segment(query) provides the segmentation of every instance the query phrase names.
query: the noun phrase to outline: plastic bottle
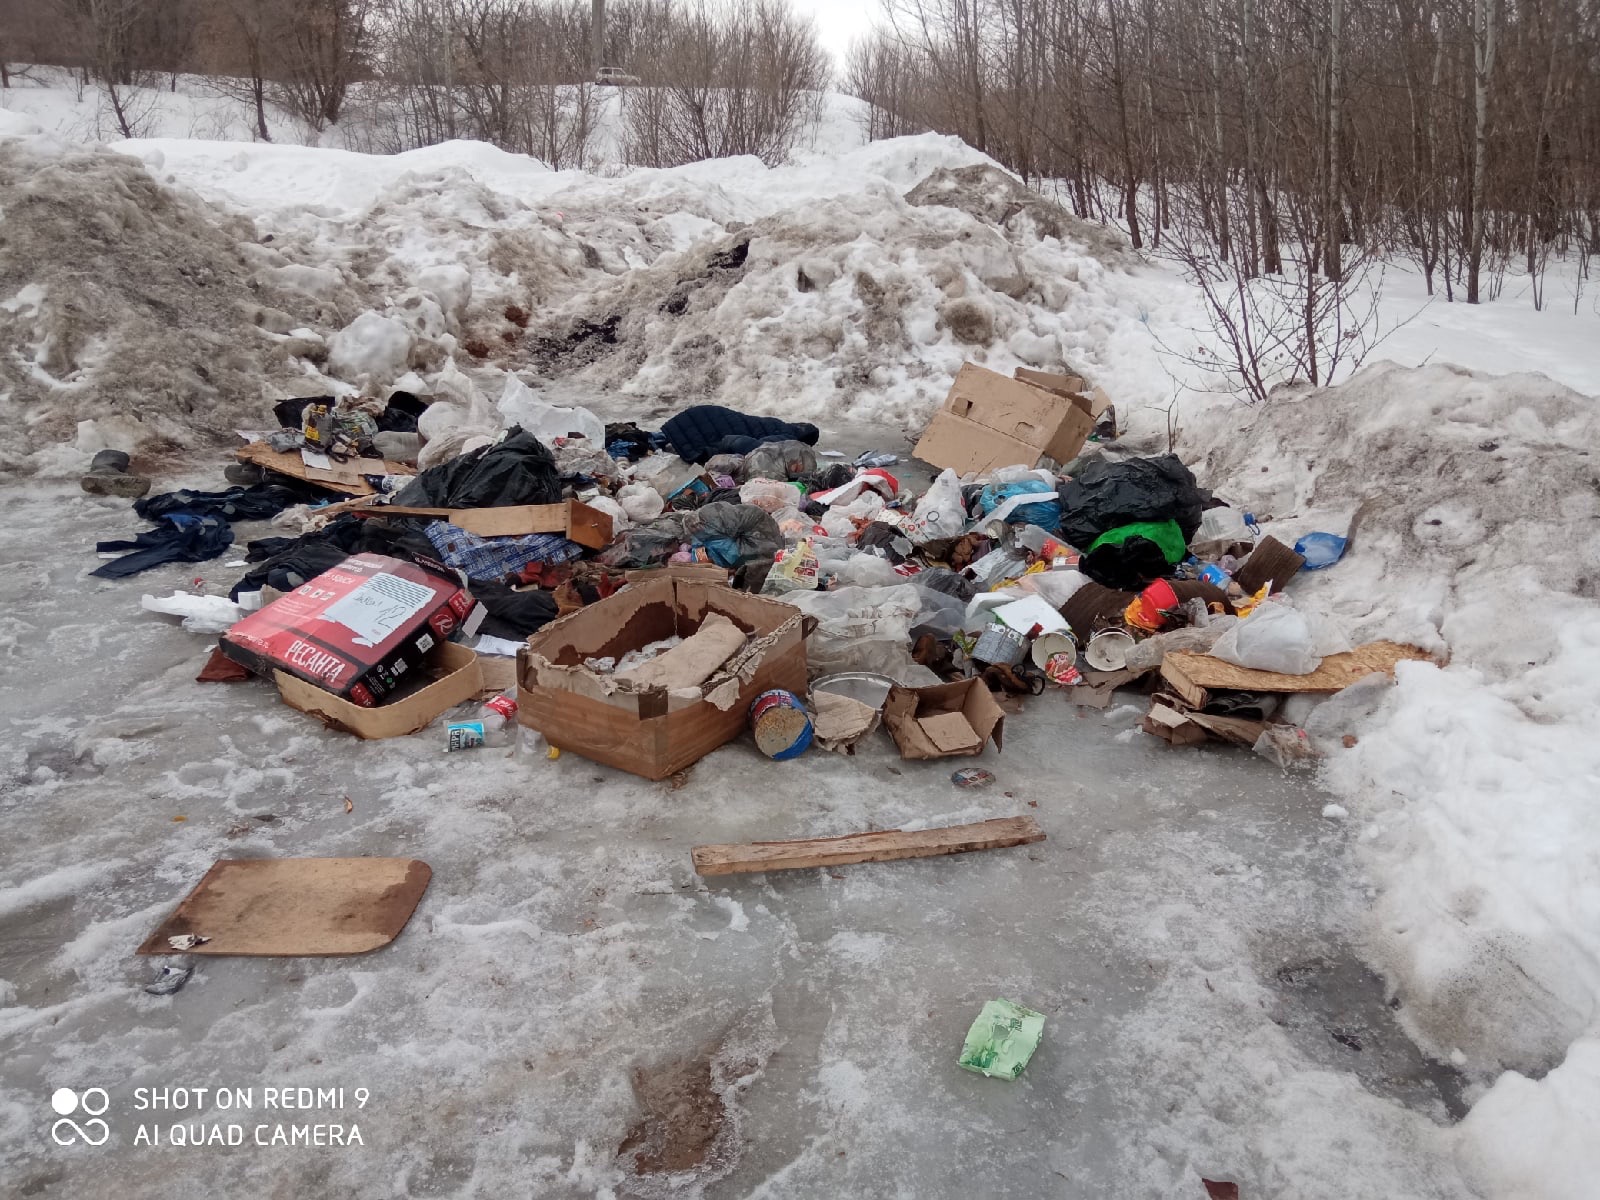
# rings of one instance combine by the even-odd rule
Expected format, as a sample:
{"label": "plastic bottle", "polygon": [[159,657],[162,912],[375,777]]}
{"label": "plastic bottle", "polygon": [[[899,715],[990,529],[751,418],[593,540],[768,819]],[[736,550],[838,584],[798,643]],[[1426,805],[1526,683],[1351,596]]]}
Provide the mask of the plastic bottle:
{"label": "plastic bottle", "polygon": [[446,751],[450,752],[483,746],[504,747],[512,744],[517,727],[516,723],[517,703],[511,695],[502,695],[489,699],[471,719],[449,723],[446,727],[447,740]]}

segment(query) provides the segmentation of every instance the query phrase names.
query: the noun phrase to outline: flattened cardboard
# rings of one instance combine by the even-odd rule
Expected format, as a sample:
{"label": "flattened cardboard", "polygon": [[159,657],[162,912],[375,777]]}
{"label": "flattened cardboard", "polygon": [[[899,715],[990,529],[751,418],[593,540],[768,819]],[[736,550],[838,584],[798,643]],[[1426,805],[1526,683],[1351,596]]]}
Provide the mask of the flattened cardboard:
{"label": "flattened cardboard", "polygon": [[1190,651],[1176,651],[1165,655],[1161,668],[1162,679],[1187,704],[1195,708],[1204,707],[1209,690],[1231,690],[1268,693],[1334,693],[1377,671],[1391,675],[1398,660],[1430,660],[1428,653],[1416,647],[1380,640],[1323,659],[1317,670],[1305,675],[1291,675],[1241,668],[1208,655]]}
{"label": "flattened cardboard", "polygon": [[[429,865],[416,859],[359,857],[355,858],[219,859],[173,912],[137,950],[140,955],[187,954],[209,956],[328,956],[366,953],[391,943],[407,925],[432,876]],[[184,951],[172,947],[167,939],[189,933],[207,940]]]}
{"label": "flattened cardboard", "polygon": [[[884,706],[884,722],[904,758],[914,760],[979,755],[992,737],[997,752],[1002,749],[1004,712],[981,680],[976,678],[922,688],[892,687]],[[966,730],[962,732],[949,717],[957,717]]]}
{"label": "flattened cardboard", "polygon": [[[519,721],[543,734],[552,746],[653,780],[685,768],[744,731],[748,706],[761,691],[777,688],[804,693],[807,679],[804,638],[809,620],[795,608],[779,601],[704,582],[661,573],[553,622],[531,635],[519,663]],[[634,685],[594,673],[582,665],[585,657],[614,657],[665,637],[693,633],[709,612],[721,612],[749,635],[749,642],[700,688],[676,691]]]}
{"label": "flattened cardboard", "polygon": [[[960,369],[944,402],[942,413],[980,427],[1031,448],[1032,456],[1012,460],[1032,466],[1044,454],[1061,463],[1077,456],[1096,422],[1086,409],[1066,397],[999,374],[969,362]],[[937,466],[966,470],[955,463],[937,462],[922,453],[923,443],[919,442],[916,456]],[[941,448],[935,444],[928,447],[931,452]],[[957,432],[950,429],[946,438]]]}
{"label": "flattened cardboard", "polygon": [[[362,707],[282,670],[273,672],[283,702],[322,721],[326,726],[369,740],[408,735],[422,730],[454,706],[478,697],[487,690],[481,659],[468,647],[448,642],[438,646],[423,669],[436,676],[433,682],[416,692],[378,707]],[[508,671],[509,681],[493,692],[497,695],[515,684],[514,674]]]}
{"label": "flattened cardboard", "polygon": [[265,442],[254,442],[235,451],[238,461],[258,465],[269,471],[299,479],[330,491],[356,497],[373,496],[375,489],[363,479],[363,475],[415,475],[416,468],[407,464],[375,459],[353,459],[330,470],[322,470],[306,466],[298,452],[286,453],[275,451]]}

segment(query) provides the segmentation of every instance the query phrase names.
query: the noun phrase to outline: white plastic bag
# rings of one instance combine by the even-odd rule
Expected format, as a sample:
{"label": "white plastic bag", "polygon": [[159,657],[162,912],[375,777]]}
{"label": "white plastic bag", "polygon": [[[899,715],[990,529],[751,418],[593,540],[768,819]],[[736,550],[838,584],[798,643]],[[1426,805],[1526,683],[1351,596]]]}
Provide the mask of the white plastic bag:
{"label": "white plastic bag", "polygon": [[647,483],[635,482],[623,486],[616,494],[616,500],[628,517],[637,524],[647,522],[659,517],[666,506],[662,495]]}
{"label": "white plastic bag", "polygon": [[918,502],[911,518],[904,526],[905,533],[914,543],[921,544],[931,541],[959,536],[965,531],[967,520],[959,477],[950,469],[945,469],[935,479],[927,491]]}
{"label": "white plastic bag", "polygon": [[589,410],[580,407],[566,408],[541,402],[532,391],[516,377],[508,375],[497,407],[502,420],[508,426],[515,424],[532,433],[541,441],[552,446],[557,439],[578,435],[584,437],[594,448],[604,449],[604,423]]}
{"label": "white plastic bag", "polygon": [[1267,601],[1257,606],[1251,614],[1224,632],[1210,652],[1212,656],[1241,667],[1294,675],[1304,675],[1316,671],[1323,657],[1315,651],[1316,636],[1305,615],[1286,603]]}

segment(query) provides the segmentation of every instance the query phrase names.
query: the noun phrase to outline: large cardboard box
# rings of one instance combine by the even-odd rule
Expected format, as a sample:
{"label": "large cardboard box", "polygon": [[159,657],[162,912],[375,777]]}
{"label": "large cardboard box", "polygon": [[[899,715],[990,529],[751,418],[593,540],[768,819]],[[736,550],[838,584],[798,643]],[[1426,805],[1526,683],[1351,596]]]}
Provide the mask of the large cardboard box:
{"label": "large cardboard box", "polygon": [[439,645],[427,661],[416,673],[431,681],[420,689],[377,707],[363,707],[281,670],[273,672],[282,700],[290,706],[322,720],[327,726],[367,739],[380,739],[416,733],[453,707],[478,697],[485,689],[485,676],[475,651],[456,643],[446,642]]}
{"label": "large cardboard box", "polygon": [[[788,604],[704,581],[665,574],[631,584],[614,595],[561,618],[530,636],[519,666],[519,721],[543,734],[552,746],[656,781],[675,773],[739,735],[745,729],[749,705],[759,693],[776,687],[804,693],[807,681],[804,637],[813,621]],[[746,646],[699,688],[676,691],[622,681],[593,672],[582,664],[586,658],[616,656],[672,635],[687,636],[712,612],[722,613],[748,634]]]}
{"label": "large cardboard box", "polygon": [[239,621],[219,641],[225,655],[264,677],[279,669],[363,707],[373,707],[404,686],[433,650],[460,629],[472,633],[482,613],[454,574],[436,563],[430,568],[377,554],[361,554],[351,558]]}
{"label": "large cardboard box", "polygon": [[992,737],[998,752],[1002,746],[1004,713],[981,679],[971,678],[955,682],[919,688],[893,686],[884,705],[884,722],[904,758],[913,760],[979,755]]}
{"label": "large cardboard box", "polygon": [[916,457],[935,466],[952,468],[961,473],[980,472],[1011,464],[1036,465],[1044,455],[1062,464],[1077,456],[1096,422],[1091,413],[1066,396],[967,362],[958,372],[940,412],[936,415],[913,452]]}

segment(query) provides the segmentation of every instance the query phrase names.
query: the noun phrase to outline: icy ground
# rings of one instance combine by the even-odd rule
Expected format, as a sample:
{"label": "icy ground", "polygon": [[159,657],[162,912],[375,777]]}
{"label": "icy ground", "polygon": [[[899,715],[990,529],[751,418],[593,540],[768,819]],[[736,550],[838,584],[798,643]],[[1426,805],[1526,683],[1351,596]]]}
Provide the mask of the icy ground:
{"label": "icy ground", "polygon": [[[820,754],[777,765],[740,741],[701,761],[678,791],[565,756],[443,755],[436,735],[360,744],[282,706],[266,686],[194,684],[209,641],[136,609],[139,594],[232,578],[221,563],[166,567],[125,583],[88,580],[93,541],[137,526],[125,503],[38,484],[5,489],[5,751],[0,886],[0,1173],[13,1195],[418,1196],[1203,1196],[1200,1177],[1238,1181],[1247,1197],[1463,1197],[1446,1126],[1465,1109],[1462,1079],[1419,1056],[1356,950],[1366,893],[1325,795],[1240,750],[1173,750],[1136,731],[1132,703],[1089,713],[1047,694],[1009,718],[991,789],[967,793],[949,783],[950,764],[903,763],[880,733],[857,759]],[[413,921],[392,947],[352,959],[202,959],[188,987],[169,999],[142,993],[154,967],[131,951],[217,857],[358,854],[420,856],[435,874]],[[1049,840],[1029,847],[932,860],[700,881],[690,868],[691,845],[968,821],[1019,812],[1037,816]],[[133,1088],[182,1085],[369,1087],[366,1110],[310,1114],[134,1111]],[[964,1030],[986,998],[1007,996],[1047,1014],[1044,1044],[1018,1082],[987,1081],[954,1066]],[[364,1149],[134,1147],[139,1123],[358,1122]],[[107,1088],[112,1141],[100,1149],[51,1145],[48,1095],[59,1086]],[[214,480],[215,459],[178,463],[163,484]],[[849,444],[892,444],[892,432],[867,430]]]}

